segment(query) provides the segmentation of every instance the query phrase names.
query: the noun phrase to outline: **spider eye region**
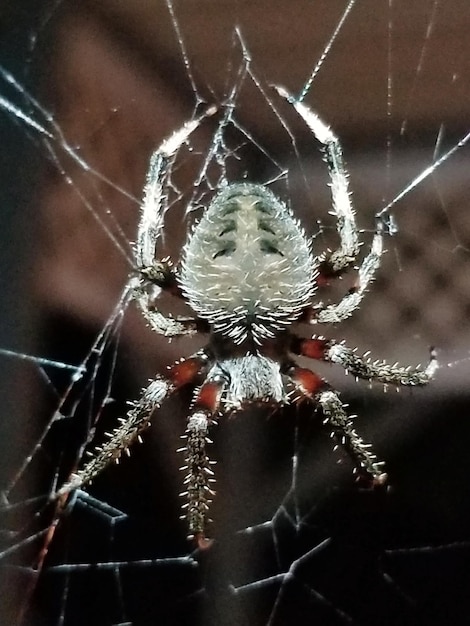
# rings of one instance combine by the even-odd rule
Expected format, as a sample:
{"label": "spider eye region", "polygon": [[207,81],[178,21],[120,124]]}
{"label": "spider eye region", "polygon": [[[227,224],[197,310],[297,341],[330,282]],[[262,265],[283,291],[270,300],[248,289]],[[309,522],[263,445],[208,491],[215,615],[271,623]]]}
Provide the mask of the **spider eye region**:
{"label": "spider eye region", "polygon": [[183,252],[181,287],[192,308],[203,318],[209,321],[215,329],[241,342],[250,333],[256,338],[271,337],[299,316],[303,308],[308,305],[314,291],[315,269],[308,240],[302,229],[286,206],[268,189],[259,184],[240,183],[229,185],[216,195],[190,236]]}

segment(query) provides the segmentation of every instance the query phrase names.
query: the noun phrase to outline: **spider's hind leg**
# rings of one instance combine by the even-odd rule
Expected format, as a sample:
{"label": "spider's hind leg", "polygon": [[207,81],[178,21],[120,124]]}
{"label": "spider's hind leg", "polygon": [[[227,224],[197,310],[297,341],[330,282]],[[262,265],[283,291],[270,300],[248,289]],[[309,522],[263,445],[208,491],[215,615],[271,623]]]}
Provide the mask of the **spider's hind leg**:
{"label": "spider's hind leg", "polygon": [[321,262],[319,279],[326,282],[342,274],[353,266],[360,247],[354,209],[351,200],[348,182],[348,175],[344,161],[342,147],[339,139],[330,127],[321,119],[319,115],[284,89],[285,88],[275,86],[276,92],[293,106],[323,148],[331,182],[331,189],[333,212],[337,219],[337,227],[340,240],[340,245],[338,249],[332,252]]}
{"label": "spider's hind leg", "polygon": [[[360,248],[359,236],[355,218],[355,212],[351,199],[348,181],[348,173],[344,162],[341,142],[331,128],[311,109],[281,87],[275,87],[280,96],[286,99],[294,108],[323,147],[329,174],[333,209],[332,214],[336,217],[340,246],[320,259],[317,284],[328,283],[354,267]],[[382,223],[378,223],[371,245],[370,251],[358,269],[358,277],[354,286],[342,299],[339,303],[312,309],[306,316],[306,320],[315,323],[336,323],[350,316],[358,307],[379,266],[383,247]]]}
{"label": "spider's hind leg", "polygon": [[209,107],[199,117],[186,121],[182,127],[169,136],[152,154],[147,175],[134,254],[135,267],[131,282],[132,295],[138,302],[144,316],[155,331],[166,336],[176,336],[195,333],[202,328],[197,319],[167,316],[158,310],[156,302],[162,290],[182,298],[178,282],[177,274],[169,258],[158,260],[157,246],[162,235],[167,200],[166,186],[173,160],[180,149],[205,118],[215,113],[215,107]]}

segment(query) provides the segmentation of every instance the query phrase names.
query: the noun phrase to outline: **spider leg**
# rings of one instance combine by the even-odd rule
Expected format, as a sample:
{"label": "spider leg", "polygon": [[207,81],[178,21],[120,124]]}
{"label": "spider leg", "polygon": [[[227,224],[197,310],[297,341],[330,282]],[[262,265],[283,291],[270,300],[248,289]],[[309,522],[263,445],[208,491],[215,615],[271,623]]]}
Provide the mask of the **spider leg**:
{"label": "spider leg", "polygon": [[350,198],[350,193],[348,187],[348,175],[344,163],[341,144],[338,138],[332,130],[317,114],[282,87],[275,86],[276,92],[291,104],[323,147],[331,181],[331,189],[333,212],[337,219],[337,226],[340,239],[340,247],[321,262],[319,280],[327,281],[347,271],[354,263],[360,247],[355,219],[355,213]]}
{"label": "spider leg", "polygon": [[379,226],[372,242],[370,252],[364,259],[358,270],[357,280],[354,285],[344,297],[337,304],[321,305],[318,307],[312,307],[310,313],[306,312],[309,323],[338,323],[351,316],[359,306],[380,265],[381,256],[383,251],[383,247],[382,228]]}
{"label": "spider leg", "polygon": [[137,268],[141,271],[147,268],[151,272],[156,256],[156,245],[162,230],[166,197],[164,191],[166,178],[170,162],[179,149],[199,126],[206,117],[213,115],[216,111],[216,107],[209,107],[203,114],[196,118],[185,122],[182,127],[170,135],[157,149],[151,156],[146,181],[135,251],[135,255]]}
{"label": "spider leg", "polygon": [[296,354],[341,365],[347,372],[358,378],[399,386],[422,386],[428,384],[435,375],[438,367],[435,351],[431,348],[429,363],[424,369],[417,367],[413,368],[401,366],[397,363],[389,364],[382,360],[372,361],[366,354],[362,356],[357,355],[354,349],[348,347],[343,343],[339,343],[322,338],[305,339],[293,336],[290,350]]}
{"label": "spider leg", "polygon": [[371,450],[371,445],[364,442],[353,427],[352,416],[347,414],[336,392],[331,390],[327,390],[317,394],[316,399],[322,409],[324,417],[324,424],[331,427],[331,435],[346,451],[356,464],[356,473],[371,480],[373,486],[379,486],[384,485],[387,481],[387,475],[383,470],[384,466],[384,462],[378,461],[377,457]]}
{"label": "spider leg", "polygon": [[205,536],[205,527],[208,520],[209,507],[212,497],[215,493],[212,488],[214,481],[214,473],[210,467],[214,462],[210,460],[206,452],[206,444],[210,444],[209,431],[210,427],[216,423],[216,415],[218,411],[222,394],[227,381],[219,374],[209,375],[202,386],[196,391],[192,410],[189,416],[185,437],[187,445],[179,450],[185,453],[186,464],[181,468],[188,472],[184,481],[185,491],[180,494],[188,500],[183,506],[186,511],[184,516],[187,520],[190,534],[188,538],[194,538],[198,546],[204,550],[209,544]]}
{"label": "spider leg", "polygon": [[331,437],[335,439],[337,445],[341,445],[352,459],[355,464],[355,473],[369,481],[372,486],[380,486],[385,484],[387,480],[387,474],[383,472],[384,463],[377,460],[376,455],[370,450],[371,446],[364,442],[353,427],[353,416],[348,415],[336,392],[329,388],[326,382],[320,377],[310,370],[294,366],[289,372],[289,376],[303,395],[320,405],[324,418],[324,425],[331,427]]}
{"label": "spider leg", "polygon": [[117,463],[123,452],[128,453],[128,449],[136,440],[140,440],[140,433],[150,426],[150,420],[155,409],[159,408],[163,401],[183,386],[193,382],[203,375],[207,367],[208,357],[202,352],[171,366],[167,377],[159,376],[145,388],[140,399],[133,404],[125,419],[121,417],[119,426],[111,433],[107,433],[108,439],[102,446],[96,447],[95,453],[83,468],[72,474],[68,481],[63,485],[53,497],[55,499],[67,495],[71,492],[88,484],[95,478],[113,461]]}
{"label": "spider leg", "polygon": [[185,335],[192,335],[198,332],[208,332],[207,323],[203,320],[191,317],[175,316],[164,314],[159,310],[156,304],[161,291],[165,290],[173,295],[182,297],[177,284],[176,274],[169,259],[154,262],[153,267],[143,269],[131,280],[132,297],[137,300],[143,315],[152,329],[159,334],[169,337]]}
{"label": "spider leg", "polygon": [[151,156],[147,174],[135,249],[135,275],[131,280],[131,285],[134,295],[145,317],[156,332],[168,336],[187,334],[193,334],[199,330],[196,320],[189,318],[176,318],[164,315],[155,307],[155,302],[162,289],[174,295],[181,296],[175,271],[169,259],[156,260],[156,247],[163,228],[166,197],[165,192],[165,183],[172,160],[179,149],[187,140],[191,133],[195,131],[205,118],[215,113],[215,107],[210,107],[200,116],[183,124],[181,128],[168,137]]}
{"label": "spider leg", "polygon": [[[320,117],[302,102],[298,101],[282,87],[275,87],[278,93],[290,103],[302,118],[319,142],[323,145],[331,182],[333,213],[337,218],[337,226],[340,239],[340,247],[320,262],[318,283],[325,283],[347,271],[354,263],[360,247],[354,209],[351,202],[348,186],[348,177],[343,158],[341,143],[329,126],[322,121]],[[379,223],[371,245],[371,250],[359,268],[357,283],[339,303],[313,309],[310,316],[306,316],[311,323],[335,323],[349,317],[359,305],[367,288],[378,269],[382,252],[382,227]]]}

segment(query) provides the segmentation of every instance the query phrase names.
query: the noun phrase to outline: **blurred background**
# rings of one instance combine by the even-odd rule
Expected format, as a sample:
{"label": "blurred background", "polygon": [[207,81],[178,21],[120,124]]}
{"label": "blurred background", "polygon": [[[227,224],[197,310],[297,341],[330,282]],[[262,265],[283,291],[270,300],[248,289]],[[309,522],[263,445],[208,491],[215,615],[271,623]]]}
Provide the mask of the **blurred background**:
{"label": "blurred background", "polygon": [[[196,185],[194,181],[227,105],[234,105],[234,123],[226,125],[229,175],[269,183],[290,204],[320,251],[335,245],[326,167],[311,134],[269,87],[275,83],[298,94],[330,41],[331,46],[305,100],[341,137],[365,252],[374,229],[374,215],[470,131],[470,8],[465,0],[398,2],[357,1],[332,42],[348,3],[341,1],[252,2],[159,0],[36,3],[24,1],[3,3],[0,14],[2,87],[0,91],[2,282],[0,349],[77,365],[90,354],[87,374],[63,403],[70,381],[70,371],[44,367],[4,353],[2,360],[2,484],[15,483],[15,503],[26,503],[31,494],[45,493],[70,473],[98,416],[97,434],[109,428],[150,377],[203,344],[204,339],[168,341],[150,332],[133,305],[119,324],[110,321],[128,277],[147,164],[152,151],[199,108],[216,102],[221,114],[201,126],[175,173],[162,253],[177,258],[189,224],[184,212],[190,198],[197,208],[210,198],[218,173]],[[214,531],[220,540],[212,554],[201,556],[195,569],[183,563],[134,569],[128,565],[139,559],[179,557],[187,553],[184,522],[179,522],[180,456],[176,455],[190,398],[183,395],[165,406],[139,450],[122,467],[100,476],[89,493],[113,509],[95,513],[92,505],[75,502],[42,555],[44,535],[4,554],[4,623],[51,624],[309,624],[434,624],[467,623],[460,618],[468,613],[468,402],[470,281],[469,152],[465,145],[391,209],[392,222],[382,269],[359,311],[340,327],[321,331],[382,359],[413,365],[427,361],[430,345],[436,346],[442,367],[435,383],[425,390],[385,393],[321,364],[315,364],[359,416],[356,427],[386,461],[394,491],[386,498],[356,491],[349,461],[338,467],[330,443],[308,408],[270,416],[254,411],[218,426],[214,447],[218,476]],[[49,524],[52,513],[32,507],[5,508],[4,545],[15,546]],[[294,589],[266,585],[247,586],[291,569]],[[339,298],[355,279],[352,275],[318,296]],[[268,532],[234,532],[276,518]],[[18,488],[15,477],[33,448],[33,454]],[[304,523],[293,532],[289,520],[301,509]],[[118,563],[109,574],[91,566],[99,562]],[[56,569],[73,562],[90,564],[87,570]],[[292,454],[303,461],[298,475],[292,471]],[[331,542],[313,557],[313,547],[328,538]],[[103,329],[110,334],[96,349],[95,339]],[[64,419],[49,423],[59,404]],[[248,66],[253,75],[240,81]]]}

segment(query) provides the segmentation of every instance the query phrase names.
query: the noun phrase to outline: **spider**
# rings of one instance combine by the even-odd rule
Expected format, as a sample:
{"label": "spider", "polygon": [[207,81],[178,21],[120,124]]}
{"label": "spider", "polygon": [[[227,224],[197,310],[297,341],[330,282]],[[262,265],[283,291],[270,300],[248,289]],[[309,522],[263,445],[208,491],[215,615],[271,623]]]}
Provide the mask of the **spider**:
{"label": "spider", "polygon": [[[225,413],[242,410],[250,403],[264,401],[275,406],[303,400],[321,408],[324,422],[337,442],[353,458],[356,476],[372,486],[382,486],[388,481],[384,466],[357,433],[337,393],[315,371],[297,366],[295,355],[340,365],[357,378],[399,386],[423,386],[435,375],[437,363],[433,349],[427,368],[410,368],[358,356],[353,348],[317,335],[303,339],[294,332],[297,324],[334,324],[348,318],[359,306],[379,266],[383,249],[383,229],[378,225],[368,253],[360,265],[355,285],[338,303],[325,305],[314,301],[316,286],[334,279],[353,267],[360,245],[340,140],[317,114],[282,88],[276,87],[277,93],[297,111],[322,148],[330,177],[333,213],[336,217],[340,244],[337,250],[315,257],[312,252],[311,243],[289,209],[265,186],[246,182],[229,184],[218,191],[184,246],[180,268],[174,267],[168,258],[159,260],[155,253],[165,207],[164,185],[176,153],[205,117],[216,112],[213,106],[200,117],[187,122],[159,146],[150,159],[135,250],[135,273],[131,280],[131,292],[152,330],[169,337],[207,332],[208,340],[205,348],[171,366],[166,376],[159,375],[144,389],[140,398],[83,468],[73,474],[57,495],[63,496],[91,481],[111,462],[117,460],[149,425],[153,413],[165,399],[187,385],[193,387],[193,397],[187,422],[185,453],[185,513],[190,535],[201,547],[207,543],[205,536],[214,481],[210,460],[206,451],[210,427]],[[195,314],[190,318],[165,315],[157,308],[158,296],[163,290],[184,299]]]}

